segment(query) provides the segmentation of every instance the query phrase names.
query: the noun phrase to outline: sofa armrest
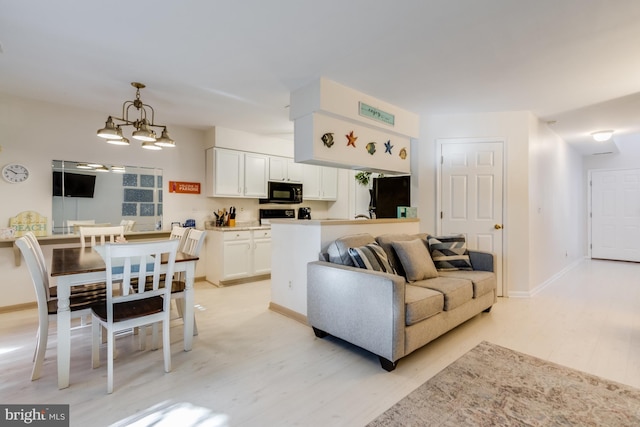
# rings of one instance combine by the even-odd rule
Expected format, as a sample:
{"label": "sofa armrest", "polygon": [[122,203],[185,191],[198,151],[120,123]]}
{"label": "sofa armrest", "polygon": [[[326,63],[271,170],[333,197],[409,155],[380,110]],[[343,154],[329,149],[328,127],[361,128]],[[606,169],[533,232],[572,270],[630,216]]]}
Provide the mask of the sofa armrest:
{"label": "sofa armrest", "polygon": [[394,362],[404,355],[405,303],[405,279],[401,276],[320,261],[307,264],[307,316],[309,324],[314,327],[365,349]]}
{"label": "sofa armrest", "polygon": [[470,250],[468,251],[473,270],[495,272],[496,268],[496,262],[494,254],[490,252],[474,250]]}

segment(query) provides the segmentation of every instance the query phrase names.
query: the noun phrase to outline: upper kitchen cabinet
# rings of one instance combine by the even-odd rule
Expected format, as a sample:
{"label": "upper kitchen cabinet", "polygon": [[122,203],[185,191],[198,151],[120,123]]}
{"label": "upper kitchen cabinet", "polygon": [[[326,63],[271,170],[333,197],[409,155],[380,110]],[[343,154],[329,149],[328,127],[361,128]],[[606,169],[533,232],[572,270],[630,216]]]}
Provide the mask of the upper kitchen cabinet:
{"label": "upper kitchen cabinet", "polygon": [[259,198],[267,197],[267,181],[269,156],[261,154],[240,151],[220,148],[211,148],[206,150],[206,165],[207,195],[211,197],[236,197]]}
{"label": "upper kitchen cabinet", "polygon": [[273,156],[269,156],[269,181],[295,182],[297,183],[303,181],[303,164],[295,163],[292,158]]}
{"label": "upper kitchen cabinet", "polygon": [[337,200],[338,190],[338,171],[336,168],[312,165],[305,164],[303,168],[303,200],[322,200],[333,201]]}

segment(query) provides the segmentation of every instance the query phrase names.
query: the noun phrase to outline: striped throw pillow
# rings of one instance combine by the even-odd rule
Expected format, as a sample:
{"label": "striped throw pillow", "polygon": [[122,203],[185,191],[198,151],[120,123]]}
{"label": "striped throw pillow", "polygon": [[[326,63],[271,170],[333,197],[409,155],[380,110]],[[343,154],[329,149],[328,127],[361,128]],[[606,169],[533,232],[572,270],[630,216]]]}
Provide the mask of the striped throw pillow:
{"label": "striped throw pillow", "polygon": [[390,264],[387,256],[383,249],[376,243],[372,243],[367,245],[355,248],[349,248],[348,252],[355,266],[366,269],[394,274],[396,274],[393,268]]}
{"label": "striped throw pillow", "polygon": [[444,236],[440,237],[428,236],[427,239],[432,258],[437,270],[442,271],[467,270],[473,270],[470,260],[466,244],[466,240],[464,235],[454,235],[452,236]]}

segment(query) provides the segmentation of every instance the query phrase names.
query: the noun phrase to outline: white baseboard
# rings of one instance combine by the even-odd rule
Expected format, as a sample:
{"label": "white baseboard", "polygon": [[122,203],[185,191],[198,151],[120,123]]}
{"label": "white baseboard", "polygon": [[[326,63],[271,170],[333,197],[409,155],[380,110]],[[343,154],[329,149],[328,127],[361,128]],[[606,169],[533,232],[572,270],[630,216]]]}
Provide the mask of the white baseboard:
{"label": "white baseboard", "polygon": [[529,291],[517,291],[509,292],[508,296],[511,298],[530,298],[534,296],[550,285],[569,271],[576,267],[583,262],[584,258],[579,258],[572,263],[567,266],[562,270]]}

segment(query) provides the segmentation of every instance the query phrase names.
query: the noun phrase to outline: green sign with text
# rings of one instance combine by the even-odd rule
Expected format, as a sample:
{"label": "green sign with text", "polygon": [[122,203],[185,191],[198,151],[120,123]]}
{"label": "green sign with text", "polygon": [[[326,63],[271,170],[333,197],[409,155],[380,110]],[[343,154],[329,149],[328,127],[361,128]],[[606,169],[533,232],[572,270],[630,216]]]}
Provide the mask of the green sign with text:
{"label": "green sign with text", "polygon": [[359,115],[370,118],[384,123],[393,126],[395,121],[395,115],[385,112],[374,107],[368,105],[362,102],[359,102]]}

